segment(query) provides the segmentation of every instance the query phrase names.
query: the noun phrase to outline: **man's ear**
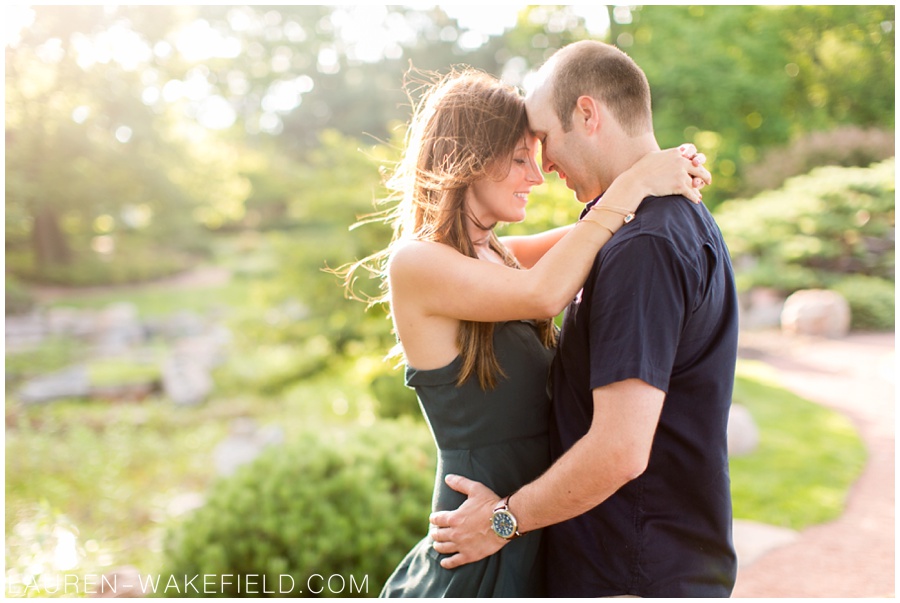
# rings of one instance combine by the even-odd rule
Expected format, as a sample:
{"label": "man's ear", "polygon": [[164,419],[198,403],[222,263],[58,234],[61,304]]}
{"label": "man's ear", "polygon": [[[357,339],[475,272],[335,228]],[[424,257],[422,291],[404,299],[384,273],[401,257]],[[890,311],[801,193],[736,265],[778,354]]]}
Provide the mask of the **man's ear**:
{"label": "man's ear", "polygon": [[592,97],[584,94],[577,99],[575,108],[574,123],[575,127],[583,127],[587,129],[588,133],[592,133],[601,125],[601,115],[599,103]]}

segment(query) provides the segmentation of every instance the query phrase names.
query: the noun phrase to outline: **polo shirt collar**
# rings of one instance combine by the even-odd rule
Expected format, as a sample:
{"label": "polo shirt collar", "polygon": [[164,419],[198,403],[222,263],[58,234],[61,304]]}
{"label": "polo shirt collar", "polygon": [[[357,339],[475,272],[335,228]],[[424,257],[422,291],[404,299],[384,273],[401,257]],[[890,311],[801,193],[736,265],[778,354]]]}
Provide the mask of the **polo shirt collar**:
{"label": "polo shirt collar", "polygon": [[587,204],[579,216],[579,220],[584,218],[592,208],[595,205],[599,202],[603,195],[603,192]]}

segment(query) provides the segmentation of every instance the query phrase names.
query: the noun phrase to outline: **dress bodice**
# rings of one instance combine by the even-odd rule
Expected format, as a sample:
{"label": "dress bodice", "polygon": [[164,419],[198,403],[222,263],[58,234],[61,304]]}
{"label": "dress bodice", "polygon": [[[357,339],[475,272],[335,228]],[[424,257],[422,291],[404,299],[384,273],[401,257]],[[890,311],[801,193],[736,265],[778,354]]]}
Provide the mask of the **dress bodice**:
{"label": "dress bodice", "polygon": [[496,323],[494,337],[494,350],[505,376],[500,378],[496,387],[487,391],[481,389],[477,379],[472,378],[458,388],[456,383],[462,362],[459,356],[448,365],[439,369],[423,370],[407,367],[406,382],[408,386],[415,388],[439,449],[470,449],[496,445],[505,441],[546,434],[549,408],[547,381],[553,350],[546,349],[538,339],[535,327],[528,320]]}

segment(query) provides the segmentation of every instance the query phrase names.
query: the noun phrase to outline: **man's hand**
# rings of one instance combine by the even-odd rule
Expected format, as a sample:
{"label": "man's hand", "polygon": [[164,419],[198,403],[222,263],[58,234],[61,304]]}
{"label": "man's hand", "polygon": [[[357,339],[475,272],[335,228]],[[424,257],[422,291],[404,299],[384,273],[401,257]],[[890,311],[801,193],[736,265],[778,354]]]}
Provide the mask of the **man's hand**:
{"label": "man's hand", "polygon": [[453,555],[440,561],[441,566],[450,569],[482,559],[498,551],[508,542],[495,534],[491,527],[491,520],[494,508],[499,504],[500,498],[487,487],[480,483],[461,476],[447,475],[445,481],[451,488],[468,496],[467,500],[455,511],[440,511],[431,514],[432,537],[435,542],[434,549],[440,553]]}

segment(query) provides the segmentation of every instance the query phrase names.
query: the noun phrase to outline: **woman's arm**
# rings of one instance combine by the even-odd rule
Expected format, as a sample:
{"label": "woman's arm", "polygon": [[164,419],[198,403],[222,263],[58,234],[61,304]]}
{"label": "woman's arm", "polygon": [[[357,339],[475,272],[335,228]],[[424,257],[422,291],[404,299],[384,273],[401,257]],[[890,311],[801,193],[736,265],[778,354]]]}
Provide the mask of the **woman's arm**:
{"label": "woman's arm", "polygon": [[392,303],[396,309],[402,306],[415,306],[419,314],[485,322],[495,322],[508,320],[549,318],[558,314],[572,298],[586,277],[596,252],[613,234],[598,225],[580,222],[532,268],[521,270],[465,256],[449,246],[433,242],[409,241],[399,245],[391,256],[388,271]]}
{"label": "woman's arm", "polygon": [[[625,221],[611,211],[593,210],[573,227],[529,269],[520,270],[468,257],[443,244],[421,241],[407,241],[396,248],[389,263],[389,281],[393,305],[413,305],[421,315],[485,322],[554,317],[570,302],[586,278],[597,252]],[[699,194],[693,187],[693,177],[709,173],[681,155],[678,148],[651,154],[619,177],[607,190],[600,206],[634,212],[645,196],[676,193],[696,199]]]}
{"label": "woman's arm", "polygon": [[[532,268],[543,255],[565,235],[570,232],[574,225],[567,225],[531,235],[510,236],[500,237],[501,242],[508,248],[517,259],[523,268]],[[701,167],[705,162],[705,156],[696,152],[696,148],[691,145],[684,145],[678,149],[684,157],[691,159],[694,167]],[[695,177],[693,183],[696,196],[691,199],[696,202],[703,198],[699,191],[708,181],[708,171],[705,177]]]}
{"label": "woman's arm", "polygon": [[500,237],[501,242],[517,259],[523,268],[531,268],[542,258],[544,254],[573,229],[575,225],[571,224],[531,235],[508,236]]}

